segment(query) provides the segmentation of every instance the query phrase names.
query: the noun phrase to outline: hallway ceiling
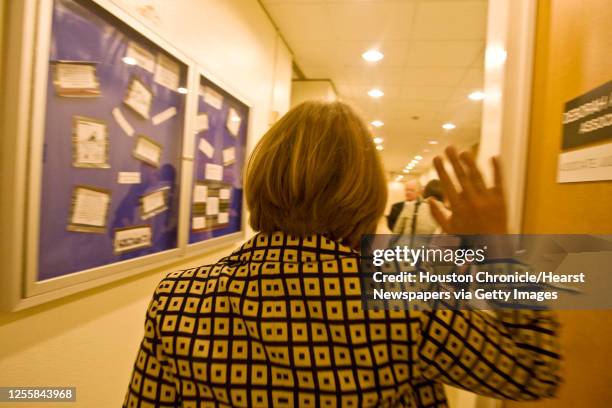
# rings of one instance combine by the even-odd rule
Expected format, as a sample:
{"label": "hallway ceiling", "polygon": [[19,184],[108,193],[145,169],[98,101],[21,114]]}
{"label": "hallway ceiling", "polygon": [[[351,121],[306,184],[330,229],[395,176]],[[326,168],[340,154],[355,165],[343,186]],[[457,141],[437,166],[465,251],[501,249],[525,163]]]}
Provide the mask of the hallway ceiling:
{"label": "hallway ceiling", "polygon": [[[386,123],[383,127],[374,129],[375,135],[384,138],[382,157],[388,171],[399,173],[416,154],[425,158],[412,172],[417,174],[429,165],[431,158],[450,143],[468,147],[479,140],[482,103],[468,99],[468,94],[483,87],[483,67],[486,27],[487,0],[261,0],[264,6],[278,27],[294,54],[295,62],[307,79],[330,79],[337,89],[340,98],[355,105],[369,121],[377,119]],[[368,63],[361,58],[362,52],[373,48],[381,51],[385,57],[379,63]],[[377,87],[386,94],[377,100],[367,95],[367,91]],[[449,132],[441,127],[446,122],[453,122],[457,127]],[[439,141],[437,145],[428,144],[430,140]]]}

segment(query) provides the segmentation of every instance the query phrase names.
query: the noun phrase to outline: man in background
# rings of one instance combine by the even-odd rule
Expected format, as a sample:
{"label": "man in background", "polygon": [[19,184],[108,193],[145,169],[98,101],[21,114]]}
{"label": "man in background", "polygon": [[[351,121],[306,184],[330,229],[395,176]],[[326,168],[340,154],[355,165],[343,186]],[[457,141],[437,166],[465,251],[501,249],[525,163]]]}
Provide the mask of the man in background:
{"label": "man in background", "polygon": [[401,211],[395,220],[392,230],[393,234],[406,236],[410,236],[411,243],[414,236],[418,234],[423,235],[433,234],[439,231],[439,227],[431,212],[429,202],[421,198],[421,189],[418,181],[408,181],[405,186],[405,192],[406,200],[401,207]]}
{"label": "man in background", "polygon": [[404,208],[404,207],[413,203],[419,199],[421,193],[420,183],[416,180],[409,180],[404,184],[405,201],[398,202],[393,204],[390,212],[387,218],[387,225],[390,231],[393,231],[399,216]]}

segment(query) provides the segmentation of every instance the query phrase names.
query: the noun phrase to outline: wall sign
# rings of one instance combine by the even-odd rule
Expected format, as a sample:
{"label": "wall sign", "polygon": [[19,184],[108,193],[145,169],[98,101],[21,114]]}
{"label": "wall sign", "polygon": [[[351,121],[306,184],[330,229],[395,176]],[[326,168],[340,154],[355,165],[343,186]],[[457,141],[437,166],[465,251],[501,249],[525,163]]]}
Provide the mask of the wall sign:
{"label": "wall sign", "polygon": [[562,150],[573,148],[592,143],[612,139],[612,80],[566,103],[563,115],[563,141]]}
{"label": "wall sign", "polygon": [[558,183],[604,180],[612,180],[612,80],[566,103],[563,115],[563,122],[562,152],[559,157],[557,179]]}

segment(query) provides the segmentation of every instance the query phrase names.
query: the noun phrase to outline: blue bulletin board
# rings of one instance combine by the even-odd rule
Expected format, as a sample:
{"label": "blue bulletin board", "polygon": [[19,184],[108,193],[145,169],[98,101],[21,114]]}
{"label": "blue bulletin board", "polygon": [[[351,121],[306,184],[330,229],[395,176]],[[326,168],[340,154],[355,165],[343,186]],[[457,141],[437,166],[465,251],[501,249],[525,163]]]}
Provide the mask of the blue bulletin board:
{"label": "blue bulletin board", "polygon": [[175,249],[178,245],[178,229],[181,159],[185,121],[188,66],[93,2],[77,0],[54,0],[53,5],[48,64],[40,193],[40,207],[38,233],[38,269],[37,280],[42,281],[131,259]]}
{"label": "blue bulletin board", "polygon": [[249,113],[249,107],[243,102],[203,76],[200,76],[196,118],[194,124],[194,158],[189,243],[194,244],[210,239],[242,231],[243,170],[245,159]]}
{"label": "blue bulletin board", "polygon": [[15,103],[15,115],[7,116],[4,125],[20,143],[0,143],[15,160],[15,183],[0,188],[14,193],[14,205],[10,207],[16,224],[10,231],[16,247],[9,260],[14,267],[0,278],[0,308],[10,310],[22,309],[174,263],[221,245],[230,245],[243,238],[243,173],[249,126],[250,105],[229,84],[223,84],[175,45],[167,41],[157,29],[111,0],[26,0],[15,3],[16,18],[9,20],[9,48],[32,58],[13,58],[5,74],[16,85],[0,96],[4,104]]}

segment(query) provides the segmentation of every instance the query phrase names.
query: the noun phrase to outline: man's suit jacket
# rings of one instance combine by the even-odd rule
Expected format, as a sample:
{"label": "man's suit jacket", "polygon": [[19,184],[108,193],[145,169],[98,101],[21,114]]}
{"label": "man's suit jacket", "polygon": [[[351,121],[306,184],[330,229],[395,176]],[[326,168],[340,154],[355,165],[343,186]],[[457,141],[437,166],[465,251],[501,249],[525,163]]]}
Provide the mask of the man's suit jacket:
{"label": "man's suit jacket", "polygon": [[389,215],[387,217],[387,224],[390,231],[393,231],[395,224],[396,223],[399,216],[403,209],[404,204],[404,200],[400,202],[394,203],[391,208]]}

